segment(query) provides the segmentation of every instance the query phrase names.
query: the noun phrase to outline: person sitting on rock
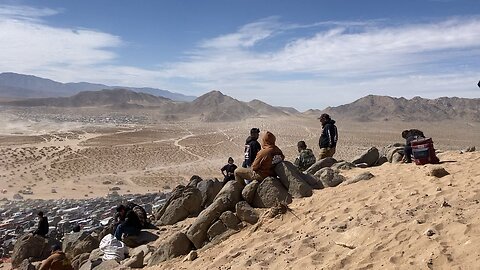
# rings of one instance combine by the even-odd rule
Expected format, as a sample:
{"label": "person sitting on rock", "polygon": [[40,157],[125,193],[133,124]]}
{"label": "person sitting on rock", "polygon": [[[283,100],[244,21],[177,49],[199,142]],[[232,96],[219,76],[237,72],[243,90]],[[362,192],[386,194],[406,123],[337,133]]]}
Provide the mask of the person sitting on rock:
{"label": "person sitting on rock", "polygon": [[141,221],[133,209],[129,208],[124,205],[120,205],[116,208],[117,212],[116,220],[117,224],[114,234],[115,238],[121,241],[123,236],[127,236],[136,235],[140,234],[142,227]]}
{"label": "person sitting on rock", "polygon": [[227,164],[221,168],[221,171],[224,177],[223,184],[224,184],[229,181],[235,179],[234,172],[237,167],[234,163],[234,161],[232,157],[229,157],[228,160],[228,164]]}
{"label": "person sitting on rock", "polygon": [[261,181],[267,177],[272,176],[276,176],[274,169],[275,165],[283,161],[284,157],[283,152],[275,145],[276,137],[271,133],[268,130],[263,137],[262,142],[262,149],[258,153],[253,163],[251,168],[240,168],[236,169],[234,173],[236,181],[241,184],[242,187],[245,186],[245,179],[252,180],[256,180]]}
{"label": "person sitting on rock", "polygon": [[294,162],[294,164],[299,170],[303,172],[316,162],[316,159],[314,154],[312,150],[307,148],[305,141],[299,141],[297,144],[299,155]]}
{"label": "person sitting on rock", "polygon": [[413,155],[411,144],[412,141],[421,138],[425,138],[424,133],[421,131],[417,129],[413,129],[409,130],[406,130],[402,131],[402,138],[406,139],[406,143],[404,149],[404,162],[407,163],[411,163],[412,161],[412,153]]}
{"label": "person sitting on rock", "polygon": [[57,245],[53,245],[51,251],[51,255],[41,263],[39,270],[73,270],[70,260],[69,260],[64,252],[62,252],[61,247],[60,245],[56,244]]}
{"label": "person sitting on rock", "polygon": [[39,235],[45,238],[49,230],[48,220],[46,216],[45,218],[43,211],[39,211],[37,215],[39,219],[37,227],[38,228],[33,231],[33,235]]}

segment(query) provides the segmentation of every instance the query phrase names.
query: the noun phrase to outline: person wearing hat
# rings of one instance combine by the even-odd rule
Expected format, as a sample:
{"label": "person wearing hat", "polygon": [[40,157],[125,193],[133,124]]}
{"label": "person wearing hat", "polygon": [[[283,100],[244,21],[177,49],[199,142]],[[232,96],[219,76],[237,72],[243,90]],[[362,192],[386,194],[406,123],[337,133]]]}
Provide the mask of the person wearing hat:
{"label": "person wearing hat", "polygon": [[319,160],[328,157],[333,157],[336,151],[336,147],[338,136],[337,128],[335,125],[335,121],[331,119],[331,118],[328,114],[324,113],[318,119],[320,120],[322,127],[322,131],[321,135],[319,139],[319,148],[320,146]]}
{"label": "person wearing hat", "polygon": [[256,157],[257,153],[261,150],[261,146],[258,140],[260,132],[261,131],[257,128],[252,128],[250,131],[250,135],[246,140],[245,146],[244,149],[244,161],[242,164],[242,168],[247,168],[251,167]]}
{"label": "person wearing hat", "polygon": [[51,251],[51,255],[41,263],[39,270],[73,270],[73,268],[70,261],[67,257],[65,253],[61,251],[61,246],[57,244],[56,244],[52,246]]}

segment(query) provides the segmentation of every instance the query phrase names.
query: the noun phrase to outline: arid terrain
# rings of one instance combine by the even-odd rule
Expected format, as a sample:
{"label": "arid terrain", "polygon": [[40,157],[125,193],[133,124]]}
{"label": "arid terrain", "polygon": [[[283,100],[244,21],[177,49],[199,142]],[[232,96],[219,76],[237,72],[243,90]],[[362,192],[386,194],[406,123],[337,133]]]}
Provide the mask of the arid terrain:
{"label": "arid terrain", "polygon": [[[116,189],[120,194],[159,191],[167,191],[182,183],[186,183],[191,176],[196,174],[204,178],[222,178],[220,170],[230,155],[237,163],[241,165],[244,142],[251,127],[257,127],[264,131],[269,130],[277,136],[277,143],[290,161],[296,157],[296,141],[303,140],[318,154],[317,142],[320,132],[320,124],[314,116],[261,117],[234,122],[203,122],[195,119],[178,121],[167,121],[153,112],[140,110],[121,114],[104,113],[87,108],[53,109],[34,109],[2,110],[0,120],[0,184],[3,190],[0,198],[12,199],[14,194],[21,192],[24,198],[78,198],[103,196]],[[397,142],[402,142],[401,131],[408,128],[419,128],[434,139],[436,148],[442,151],[462,149],[480,142],[480,124],[476,122],[449,121],[445,122],[411,122],[397,121],[356,122],[337,118],[340,136],[336,159],[350,160],[356,155],[372,146],[379,148]]]}

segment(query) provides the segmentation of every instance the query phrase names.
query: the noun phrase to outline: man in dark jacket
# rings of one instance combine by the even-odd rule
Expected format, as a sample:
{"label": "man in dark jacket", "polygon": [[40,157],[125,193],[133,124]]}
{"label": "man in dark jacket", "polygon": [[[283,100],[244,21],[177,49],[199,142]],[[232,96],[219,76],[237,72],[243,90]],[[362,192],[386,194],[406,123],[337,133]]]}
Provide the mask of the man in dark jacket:
{"label": "man in dark jacket", "polygon": [[38,214],[37,214],[39,219],[37,229],[34,231],[33,232],[34,235],[39,235],[43,237],[45,237],[49,230],[48,220],[47,217],[45,217],[43,212],[39,210]]}
{"label": "man in dark jacket", "polygon": [[259,137],[260,130],[257,128],[252,128],[250,131],[250,135],[247,139],[245,145],[244,152],[244,156],[245,158],[242,167],[245,168],[251,167],[256,157],[257,153],[261,150],[261,146],[259,142],[257,141]]}
{"label": "man in dark jacket", "polygon": [[117,214],[116,218],[118,223],[117,227],[116,227],[114,236],[121,241],[122,239],[122,235],[127,235],[125,236],[134,235],[138,235],[142,228],[142,224],[139,218],[133,209],[128,208],[124,205],[119,205],[116,210],[117,210]]}
{"label": "man in dark jacket", "polygon": [[322,127],[322,131],[321,135],[319,139],[319,145],[320,149],[319,160],[327,157],[331,157],[335,154],[338,137],[337,127],[335,125],[335,121],[331,119],[328,114],[324,113],[318,119],[320,120]]}
{"label": "man in dark jacket", "polygon": [[412,161],[411,156],[412,158],[412,151],[411,142],[414,140],[421,138],[425,138],[424,133],[421,131],[417,129],[413,129],[409,130],[404,130],[402,133],[402,137],[407,140],[404,149],[404,159],[405,163],[411,163]]}

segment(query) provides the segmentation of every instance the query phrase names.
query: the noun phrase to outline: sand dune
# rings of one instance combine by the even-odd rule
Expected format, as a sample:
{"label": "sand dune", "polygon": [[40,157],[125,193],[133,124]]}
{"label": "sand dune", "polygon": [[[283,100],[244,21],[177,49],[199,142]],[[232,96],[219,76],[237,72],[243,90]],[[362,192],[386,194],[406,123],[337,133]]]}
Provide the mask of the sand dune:
{"label": "sand dune", "polygon": [[[373,168],[342,171],[347,178],[368,171],[376,175],[373,179],[349,185],[315,191],[313,197],[297,199],[290,205],[291,211],[274,218],[263,216],[259,224],[244,229],[218,245],[206,247],[199,251],[199,258],[192,262],[183,262],[181,257],[149,269],[477,269],[480,253],[477,244],[480,239],[480,217],[479,212],[480,190],[480,152],[460,154],[456,151],[449,151],[439,155],[444,164],[419,166],[412,164],[387,164]],[[438,166],[445,168],[451,174],[440,178],[427,175],[430,169]]]}

